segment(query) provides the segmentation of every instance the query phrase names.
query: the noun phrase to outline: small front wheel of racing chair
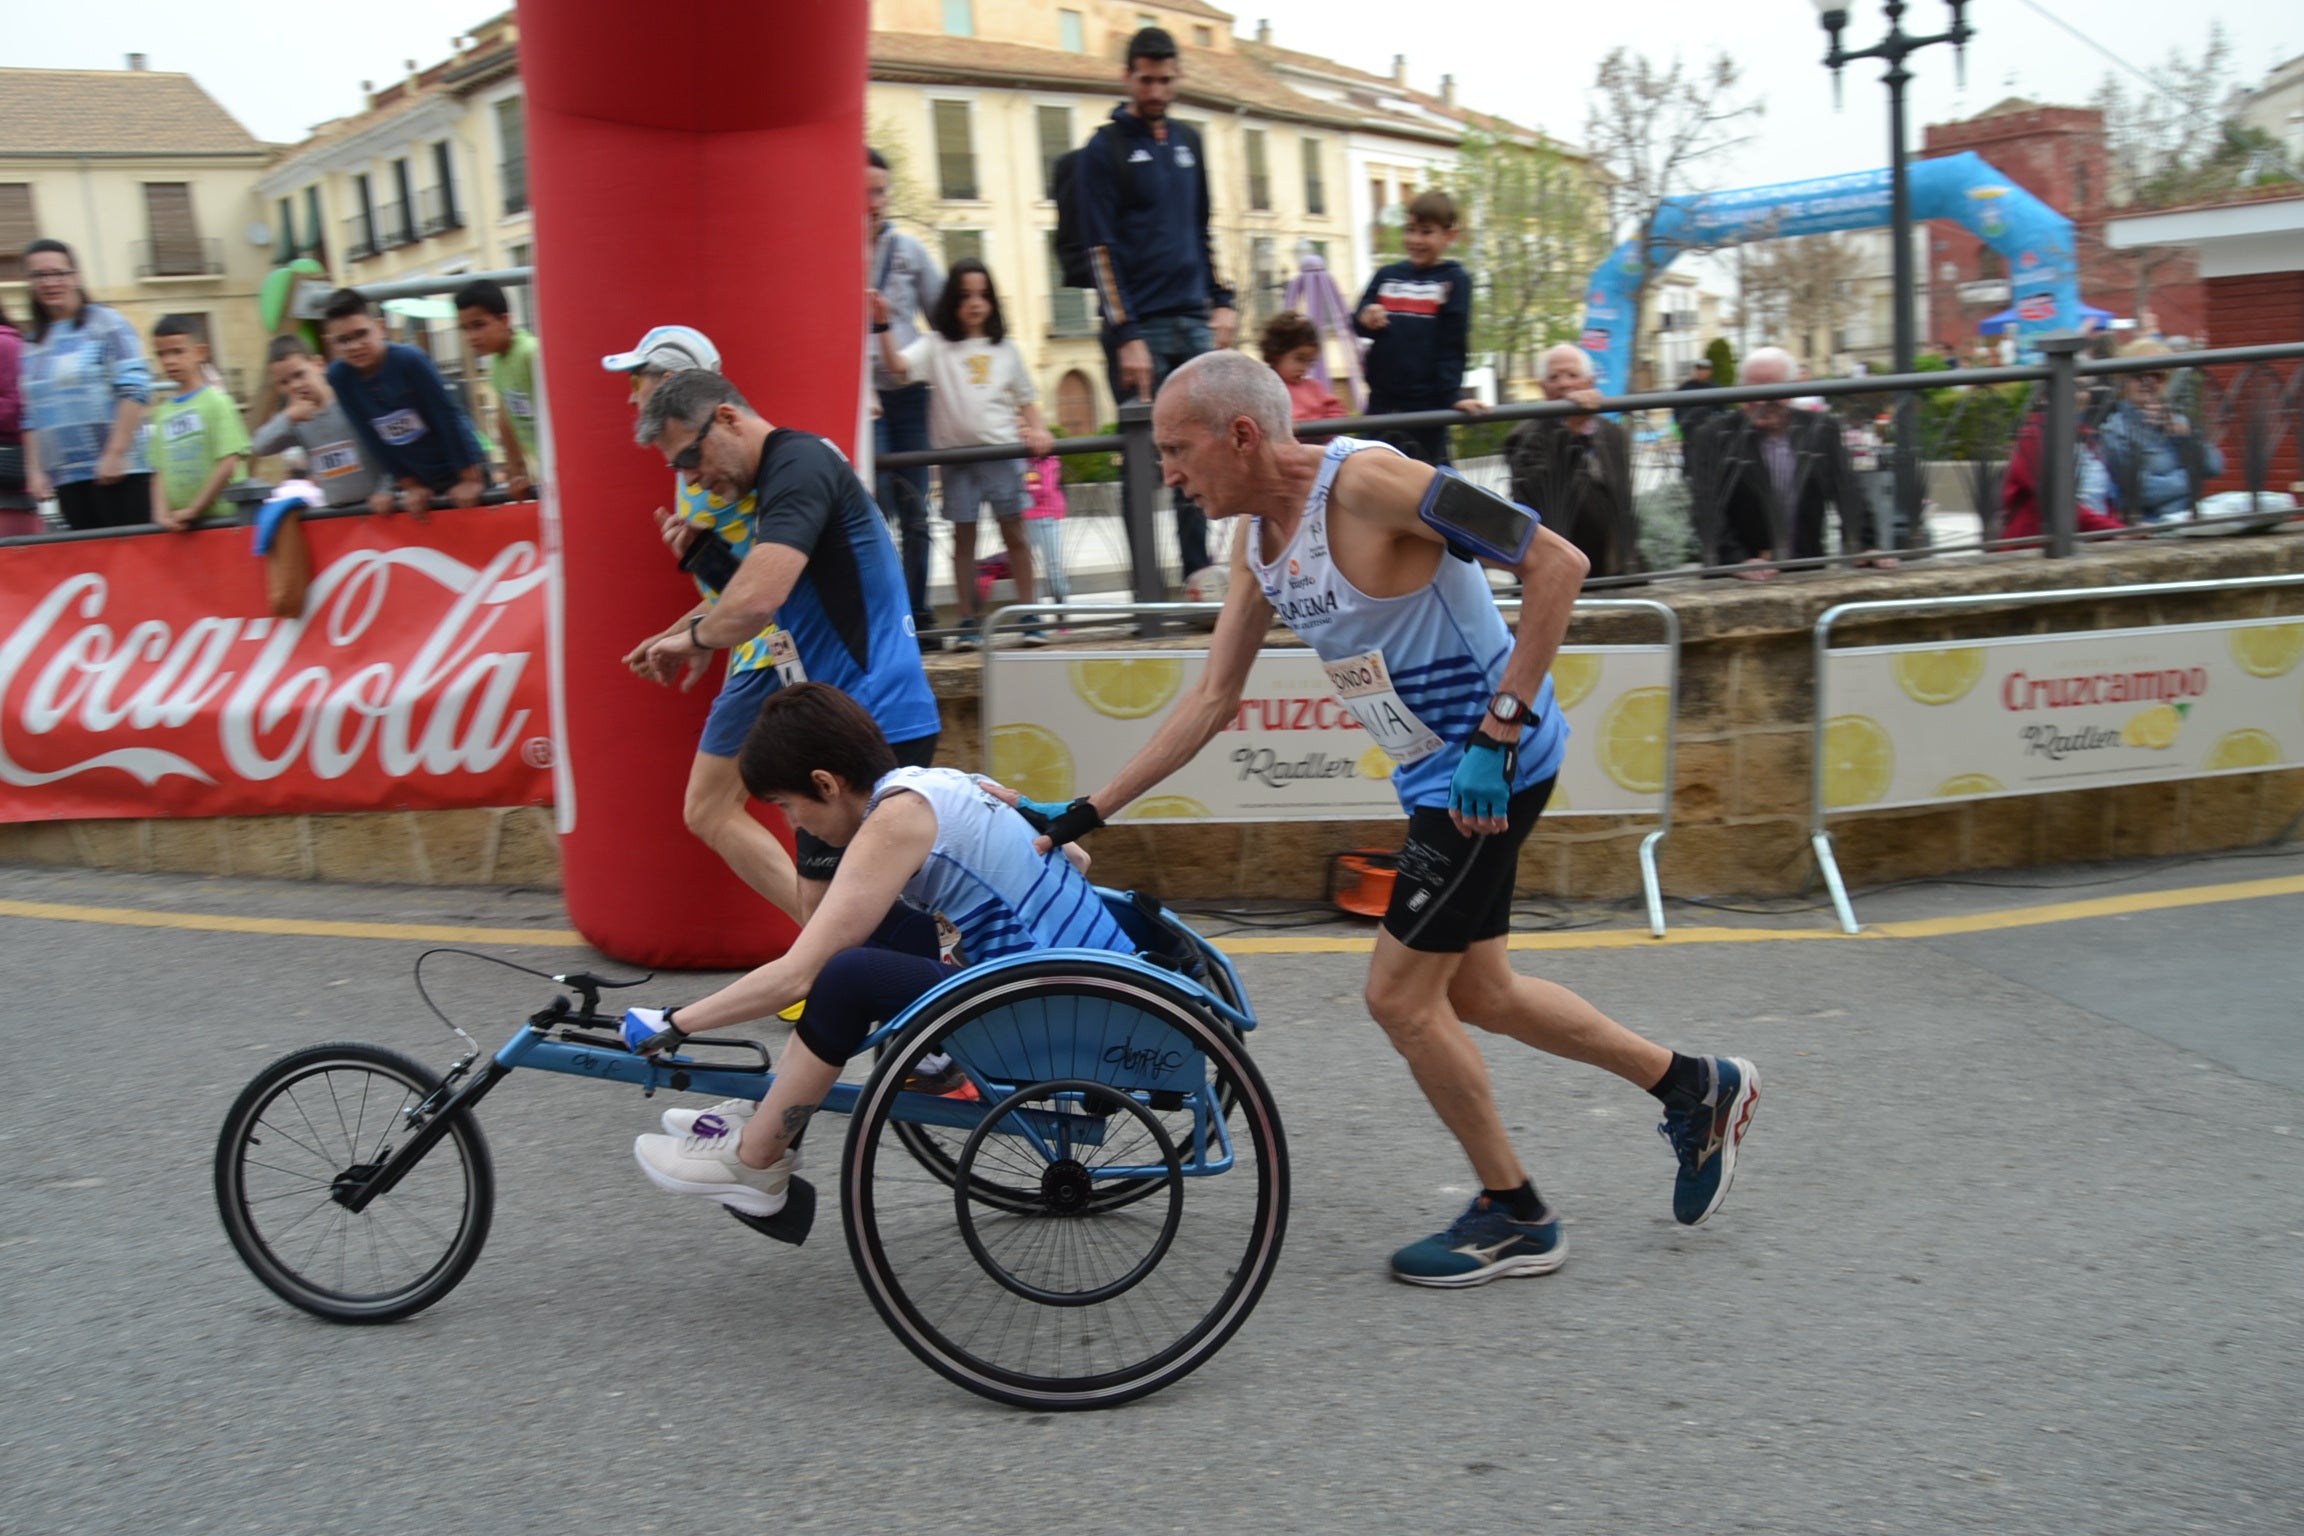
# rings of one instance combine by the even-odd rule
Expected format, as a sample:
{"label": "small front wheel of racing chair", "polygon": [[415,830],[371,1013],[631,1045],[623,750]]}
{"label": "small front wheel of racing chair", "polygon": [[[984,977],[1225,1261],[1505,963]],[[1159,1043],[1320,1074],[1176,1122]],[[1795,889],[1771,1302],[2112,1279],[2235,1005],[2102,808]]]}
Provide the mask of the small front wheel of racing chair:
{"label": "small front wheel of racing chair", "polygon": [[[931,1368],[981,1396],[1028,1409],[1106,1408],[1161,1390],[1218,1352],[1254,1308],[1278,1261],[1287,1215],[1287,1155],[1277,1108],[1240,1040],[1192,983],[1139,959],[1073,950],[986,965],[921,1000],[856,1102],[840,1171],[850,1253],[863,1285],[892,1331]],[[932,1125],[945,1156],[922,1159],[905,1130]],[[966,1080],[968,1093],[922,1091],[923,1077],[946,1083],[954,1071]]]}

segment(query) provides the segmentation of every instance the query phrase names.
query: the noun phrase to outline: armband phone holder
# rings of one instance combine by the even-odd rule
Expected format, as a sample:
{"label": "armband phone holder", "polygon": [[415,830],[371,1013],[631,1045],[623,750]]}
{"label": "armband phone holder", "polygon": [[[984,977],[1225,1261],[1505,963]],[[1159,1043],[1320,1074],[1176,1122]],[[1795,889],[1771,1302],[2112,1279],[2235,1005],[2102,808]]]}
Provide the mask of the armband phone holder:
{"label": "armband phone holder", "polygon": [[1506,565],[1518,565],[1541,522],[1536,513],[1504,497],[1474,485],[1451,468],[1438,468],[1417,510],[1422,520],[1460,547],[1482,557]]}

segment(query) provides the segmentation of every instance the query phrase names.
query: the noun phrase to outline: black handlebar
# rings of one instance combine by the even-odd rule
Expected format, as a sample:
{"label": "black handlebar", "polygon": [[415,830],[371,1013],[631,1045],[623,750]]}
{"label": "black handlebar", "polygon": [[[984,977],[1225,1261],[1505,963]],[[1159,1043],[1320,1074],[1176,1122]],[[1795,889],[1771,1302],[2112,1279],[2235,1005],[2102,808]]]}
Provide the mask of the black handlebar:
{"label": "black handlebar", "polygon": [[[580,972],[552,976],[553,980],[576,989],[582,999],[582,1011],[572,1017],[589,1020],[597,1015],[600,991],[637,987],[654,979],[653,973],[626,980],[613,980]],[[554,1009],[545,1011],[550,1016],[539,1015],[547,1024],[571,1016],[568,1012],[568,999],[563,995],[555,1000]]]}

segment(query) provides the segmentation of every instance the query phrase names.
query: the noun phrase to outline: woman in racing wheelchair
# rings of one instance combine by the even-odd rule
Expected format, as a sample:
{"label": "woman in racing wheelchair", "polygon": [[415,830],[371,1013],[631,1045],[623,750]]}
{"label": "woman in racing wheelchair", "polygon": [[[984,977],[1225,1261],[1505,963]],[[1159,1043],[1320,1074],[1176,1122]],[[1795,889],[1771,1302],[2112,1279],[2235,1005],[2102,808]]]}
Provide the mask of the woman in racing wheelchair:
{"label": "woman in racing wheelchair", "polygon": [[644,1053],[675,1051],[690,1035],[771,1017],[805,999],[807,1005],[757,1113],[739,1100],[664,1116],[668,1133],[637,1137],[634,1154],[647,1177],[667,1190],[714,1200],[744,1214],[765,1218],[783,1209],[798,1156],[792,1144],[871,1031],[954,974],[951,967],[912,949],[887,947],[893,907],[940,915],[958,931],[961,954],[970,966],[1049,948],[1137,949],[1067,852],[1036,853],[1034,826],[967,772],[946,768],[902,768],[871,716],[841,690],[810,681],[780,689],[767,698],[738,755],[739,772],[751,795],[774,803],[792,823],[844,852],[826,895],[787,953],[701,1000],[664,1010],[634,1009],[625,1016],[625,1037]]}

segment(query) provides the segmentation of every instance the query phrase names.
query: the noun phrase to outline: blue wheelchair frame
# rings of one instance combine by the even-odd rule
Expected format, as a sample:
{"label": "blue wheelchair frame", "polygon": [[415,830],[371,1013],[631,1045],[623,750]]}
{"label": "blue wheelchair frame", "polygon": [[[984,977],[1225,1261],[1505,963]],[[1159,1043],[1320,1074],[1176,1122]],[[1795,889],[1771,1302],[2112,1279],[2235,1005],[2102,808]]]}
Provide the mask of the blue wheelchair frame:
{"label": "blue wheelchair frame", "polygon": [[[418,1133],[346,1203],[355,1213],[392,1188],[438,1139],[456,1110],[471,1109],[509,1073],[523,1068],[636,1085],[648,1096],[661,1088],[725,1098],[764,1099],[775,1078],[766,1048],[754,1040],[691,1038],[683,1051],[734,1050],[756,1053],[758,1066],[713,1066],[689,1054],[662,1058],[641,1056],[624,1045],[614,1019],[598,1014],[596,986],[580,985],[585,1005],[576,1010],[565,996],[534,1016],[497,1051],[483,1071],[458,1087]],[[1188,946],[1188,958],[1208,970],[1238,1006],[1186,971],[1111,949],[1049,949],[961,968],[869,1035],[859,1053],[894,1041],[956,991],[974,991],[1001,968],[1052,961],[1081,961],[1114,978],[1135,978],[1179,992],[1237,1031],[1253,1030],[1257,1022],[1230,960],[1189,928],[1144,913],[1131,893],[1095,887],[1107,908],[1147,953],[1162,938]],[[960,1045],[948,1051],[979,1095],[975,1103],[926,1093],[904,1095],[890,1119],[966,1131],[974,1130],[995,1105],[1027,1081],[1078,1075],[1046,1062],[1032,1063],[1031,1074],[993,1077]],[[1211,1098],[1203,1062],[1194,1086],[1176,1095],[1176,1107],[1189,1108],[1194,1122],[1190,1160],[1178,1170],[1185,1177],[1210,1177],[1234,1166],[1231,1134]],[[1104,1118],[1038,1109],[1011,1109],[999,1133],[1018,1136],[1050,1159],[1065,1157],[1067,1147],[1101,1144]],[[852,1114],[865,1086],[845,1081],[836,1084],[820,1106],[825,1113]],[[1109,1181],[1163,1177],[1160,1167],[1098,1167],[1091,1176]],[[1141,1073],[1139,1082],[1113,1084],[1146,1096],[1164,1092]],[[604,1036],[579,1033],[591,1027],[607,1031]]]}

